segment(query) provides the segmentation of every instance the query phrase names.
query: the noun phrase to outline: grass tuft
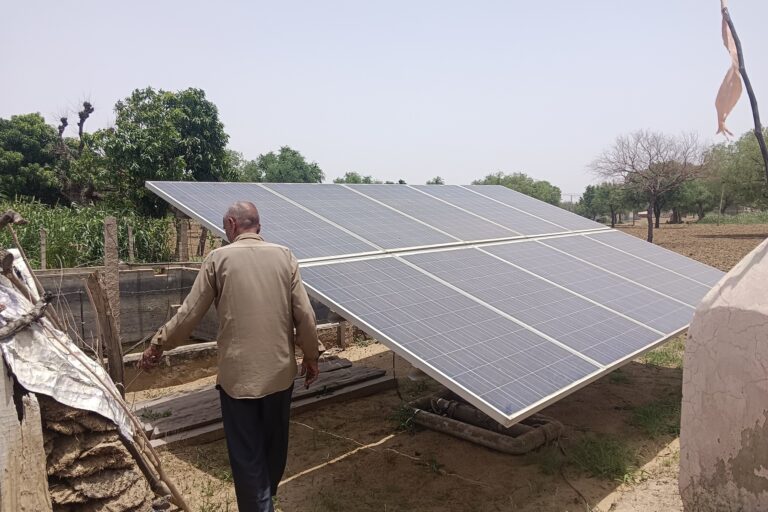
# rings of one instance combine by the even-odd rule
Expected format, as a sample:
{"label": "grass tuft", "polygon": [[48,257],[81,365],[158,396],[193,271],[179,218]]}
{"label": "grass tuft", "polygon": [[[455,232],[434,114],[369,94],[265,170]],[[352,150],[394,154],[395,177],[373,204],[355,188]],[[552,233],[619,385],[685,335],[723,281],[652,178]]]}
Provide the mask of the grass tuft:
{"label": "grass tuft", "polygon": [[631,382],[630,377],[624,372],[620,369],[618,369],[609,374],[609,382],[613,384],[627,384]]}
{"label": "grass tuft", "polygon": [[551,476],[559,473],[560,470],[567,464],[567,460],[562,451],[557,444],[548,444],[533,452],[529,455],[531,462],[537,465],[543,474]]}
{"label": "grass tuft", "polygon": [[414,421],[415,409],[403,403],[398,406],[390,416],[390,418],[395,424],[396,430],[412,433],[415,431],[416,425]]}
{"label": "grass tuft", "polygon": [[591,477],[623,482],[631,481],[636,470],[636,457],[632,450],[621,440],[608,436],[588,436],[581,439],[568,450],[568,463],[587,473]]}
{"label": "grass tuft", "polygon": [[674,436],[678,436],[680,432],[680,423],[681,405],[679,401],[669,400],[660,400],[638,407],[634,409],[631,417],[630,424],[638,428],[644,433],[652,438],[669,435]]}
{"label": "grass tuft", "polygon": [[685,344],[685,335],[679,335],[666,343],[647,353],[641,359],[643,363],[661,367],[671,368],[675,368],[679,369],[683,367],[683,360]]}

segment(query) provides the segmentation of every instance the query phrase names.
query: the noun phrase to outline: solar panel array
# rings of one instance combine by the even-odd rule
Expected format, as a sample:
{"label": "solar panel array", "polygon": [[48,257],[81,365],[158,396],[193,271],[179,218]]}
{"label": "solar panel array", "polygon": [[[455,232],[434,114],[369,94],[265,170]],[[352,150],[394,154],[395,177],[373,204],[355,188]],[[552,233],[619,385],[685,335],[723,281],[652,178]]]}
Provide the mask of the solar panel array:
{"label": "solar panel array", "polygon": [[511,425],[666,340],[686,327],[698,302],[721,277],[722,272],[685,257],[500,186],[447,186],[181,183],[149,182],[147,187],[222,236],[220,225],[227,206],[236,200],[251,200],[260,208],[265,239],[291,247],[302,263],[302,276],[310,293],[501,423]]}

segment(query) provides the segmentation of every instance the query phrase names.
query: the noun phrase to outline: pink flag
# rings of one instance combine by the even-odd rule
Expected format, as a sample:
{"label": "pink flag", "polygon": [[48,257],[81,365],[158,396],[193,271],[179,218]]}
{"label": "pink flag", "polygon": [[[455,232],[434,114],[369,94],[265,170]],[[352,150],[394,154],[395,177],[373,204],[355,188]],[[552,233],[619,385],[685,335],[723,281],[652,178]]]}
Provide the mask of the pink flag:
{"label": "pink flag", "polygon": [[[738,101],[742,92],[742,85],[738,67],[738,57],[735,42],[724,16],[723,15],[722,26],[722,34],[724,43],[731,57],[731,65],[721,85],[715,102],[718,118],[718,129],[717,133],[724,133],[726,136],[733,135],[725,126],[725,121],[728,116]],[[726,9],[726,0],[721,0],[721,7]]]}

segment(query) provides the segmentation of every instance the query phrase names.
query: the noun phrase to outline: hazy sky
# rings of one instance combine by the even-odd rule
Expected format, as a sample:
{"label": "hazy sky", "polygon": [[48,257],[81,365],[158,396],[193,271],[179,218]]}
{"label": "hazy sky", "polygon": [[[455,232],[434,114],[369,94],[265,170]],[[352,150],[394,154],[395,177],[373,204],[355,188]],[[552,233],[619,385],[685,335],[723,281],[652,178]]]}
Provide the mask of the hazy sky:
{"label": "hazy sky", "polygon": [[[88,98],[97,110],[86,126],[91,130],[113,123],[113,104],[136,88],[150,86],[171,90],[198,86],[217,105],[232,147],[250,158],[288,144],[321,166],[328,180],[350,171],[419,184],[438,174],[452,184],[464,184],[493,171],[522,171],[560,186],[564,193],[579,192],[594,179],[587,164],[619,134],[646,127],[672,133],[694,130],[705,140],[717,142],[714,98],[729,62],[720,38],[719,0],[561,0],[518,2],[380,1],[233,2],[157,1],[2,1],[0,21],[0,117],[39,111],[52,123],[64,112],[74,113],[79,102]],[[768,121],[768,70],[766,65],[768,0],[731,0],[730,9],[745,48],[747,67]],[[728,122],[737,134],[751,128],[751,115],[745,95]]]}

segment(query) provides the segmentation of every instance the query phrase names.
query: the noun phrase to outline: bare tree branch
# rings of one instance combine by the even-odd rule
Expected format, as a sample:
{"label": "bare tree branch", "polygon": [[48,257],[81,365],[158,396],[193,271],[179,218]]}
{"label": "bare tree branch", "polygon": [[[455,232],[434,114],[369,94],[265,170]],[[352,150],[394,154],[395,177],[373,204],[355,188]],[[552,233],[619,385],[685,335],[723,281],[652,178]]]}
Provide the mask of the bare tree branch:
{"label": "bare tree branch", "polygon": [[659,200],[662,195],[678,188],[684,183],[697,177],[704,169],[704,150],[695,133],[683,134],[679,136],[668,136],[658,132],[641,130],[634,133],[617,137],[613,145],[592,162],[591,168],[599,176],[610,181],[622,183],[642,192],[649,201],[648,213],[649,217],[648,241],[652,243],[653,237],[651,218]]}

